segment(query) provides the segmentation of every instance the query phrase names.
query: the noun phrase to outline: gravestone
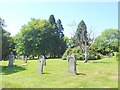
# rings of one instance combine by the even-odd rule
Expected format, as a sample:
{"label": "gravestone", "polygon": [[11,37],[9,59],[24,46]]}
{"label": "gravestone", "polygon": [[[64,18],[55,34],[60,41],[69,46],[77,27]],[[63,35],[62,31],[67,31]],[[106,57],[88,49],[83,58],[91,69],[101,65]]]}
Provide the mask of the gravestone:
{"label": "gravestone", "polygon": [[108,53],[108,57],[111,58],[113,57],[113,55],[110,51],[110,53]]}
{"label": "gravestone", "polygon": [[8,67],[13,67],[14,57],[13,52],[10,52],[9,58],[9,62]]}
{"label": "gravestone", "polygon": [[71,55],[68,59],[68,72],[71,73],[76,73],[76,62],[75,57]]}
{"label": "gravestone", "polygon": [[39,57],[38,62],[38,72],[39,74],[43,74],[43,59]]}
{"label": "gravestone", "polygon": [[22,54],[21,59],[24,60],[24,55],[23,56]]}
{"label": "gravestone", "polygon": [[24,61],[25,64],[27,64],[27,56],[25,56]]}
{"label": "gravestone", "polygon": [[43,64],[43,66],[46,66],[46,60],[44,56],[42,56]]}
{"label": "gravestone", "polygon": [[21,57],[24,63],[21,65],[27,65],[27,56],[22,55]]}

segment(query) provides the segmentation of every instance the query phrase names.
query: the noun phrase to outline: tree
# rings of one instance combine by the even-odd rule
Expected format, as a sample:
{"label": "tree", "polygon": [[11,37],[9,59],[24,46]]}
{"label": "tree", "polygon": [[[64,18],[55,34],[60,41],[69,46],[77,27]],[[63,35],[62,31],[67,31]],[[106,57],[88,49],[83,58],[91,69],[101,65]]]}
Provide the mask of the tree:
{"label": "tree", "polygon": [[10,33],[5,30],[3,30],[2,41],[2,59],[4,60],[8,58],[9,52],[10,39]]}
{"label": "tree", "polygon": [[49,55],[53,57],[60,56],[64,53],[65,46],[66,44],[64,40],[64,36],[63,32],[64,28],[63,29],[62,24],[60,18],[58,21],[58,25],[55,20],[54,15],[51,15],[49,18],[49,20],[44,20],[36,19],[32,18],[31,21],[30,21],[21,28],[20,33],[18,33],[14,38],[15,43],[16,41],[16,51],[18,54],[19,55],[30,56],[34,56],[32,57],[42,55],[46,56],[46,55],[48,56]]}
{"label": "tree", "polygon": [[48,39],[52,38],[49,36],[52,35],[53,31],[51,30],[52,28],[50,25],[49,21],[45,20],[35,19],[31,19],[30,23],[29,21],[27,25],[24,25],[20,31],[20,33],[19,33],[15,36],[16,48],[17,53],[20,54],[27,56],[34,55],[32,56],[37,56],[37,55],[39,56],[41,54],[45,56],[48,52],[49,53],[50,46],[49,42],[50,40]]}
{"label": "tree", "polygon": [[100,53],[104,55],[108,55],[110,53],[114,52],[118,52],[118,37],[119,39],[118,35],[119,37],[118,30],[116,29],[104,29],[106,30],[102,32],[102,35],[101,35],[97,37],[96,37],[94,45],[94,46],[97,48],[93,49]]}
{"label": "tree", "polygon": [[85,59],[84,63],[86,63],[88,60],[89,50],[91,47],[93,43],[94,39],[94,36],[93,38],[91,37],[92,33],[93,32],[89,33],[87,31],[87,27],[84,21],[82,20],[79,24],[75,35],[76,37],[75,36],[77,43],[77,45],[80,46],[80,47],[84,53],[85,57]]}
{"label": "tree", "polygon": [[0,38],[2,42],[0,42],[1,47],[0,45],[1,48],[2,46],[2,51],[1,49],[2,53],[2,58],[3,60],[8,59],[8,57],[10,50],[10,46],[12,51],[13,47],[12,44],[13,46],[12,37],[10,36],[10,32],[7,31],[3,28],[6,27],[5,22],[5,21],[0,18],[0,30],[2,35],[0,35],[1,37]]}
{"label": "tree", "polygon": [[55,34],[58,33],[58,30],[55,18],[53,14],[51,16],[50,14],[49,21],[54,28],[55,29],[53,29]]}
{"label": "tree", "polygon": [[3,30],[2,26],[3,27],[2,23],[2,19],[0,17],[0,60],[2,60],[2,28]]}
{"label": "tree", "polygon": [[103,40],[109,47],[109,48],[115,52],[118,52],[118,37],[119,39],[118,35],[119,37],[118,30],[116,29],[105,29],[105,31],[103,31],[101,36]]}
{"label": "tree", "polygon": [[63,32],[64,30],[62,23],[60,19],[58,19],[57,22],[57,26],[58,30],[57,33],[58,33],[60,38],[63,38],[64,36]]}
{"label": "tree", "polygon": [[59,51],[58,55],[63,55],[64,51],[65,53],[66,47],[67,47],[65,38],[63,33],[64,29],[62,23],[60,19],[57,20],[57,26],[58,30],[57,33],[58,31],[59,41]]}
{"label": "tree", "polygon": [[52,15],[54,14],[50,15],[49,20],[52,25],[55,25],[56,23],[56,21],[54,15]]}
{"label": "tree", "polygon": [[66,48],[66,41],[64,41],[64,34],[63,33],[64,29],[62,23],[60,19],[56,20],[58,21],[56,22],[54,15],[50,15],[49,20],[51,24],[54,28],[53,27],[54,34],[52,40],[53,48],[51,49],[51,53],[53,56],[53,57],[57,56],[60,57],[64,52]]}
{"label": "tree", "polygon": [[29,24],[24,25],[20,31],[21,32],[17,34],[14,38],[14,39],[16,43],[16,50],[18,54],[19,55],[30,56],[34,56],[32,57],[36,56],[43,55],[45,56],[50,54],[50,55],[54,54],[52,55],[58,55],[56,56],[62,55],[60,54],[64,52],[62,52],[64,48],[63,49],[64,44],[62,40],[63,40],[63,36],[61,40],[60,39],[57,33],[56,34],[54,30],[55,28],[53,24],[52,26],[49,20],[44,20],[36,19],[32,18],[30,22],[27,23]]}

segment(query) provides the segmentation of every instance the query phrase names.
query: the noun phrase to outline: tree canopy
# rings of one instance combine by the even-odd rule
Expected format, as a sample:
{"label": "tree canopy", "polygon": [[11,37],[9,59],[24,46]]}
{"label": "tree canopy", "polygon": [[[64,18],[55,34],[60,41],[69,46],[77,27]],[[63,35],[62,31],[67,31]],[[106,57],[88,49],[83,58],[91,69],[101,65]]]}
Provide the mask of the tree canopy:
{"label": "tree canopy", "polygon": [[104,30],[100,36],[96,37],[94,45],[94,47],[96,50],[97,51],[104,55],[106,55],[110,52],[118,52],[118,40],[119,36],[118,38],[119,34],[118,36],[118,30],[117,29],[113,29],[109,28],[111,29],[106,29],[105,32]]}
{"label": "tree canopy", "polygon": [[51,15],[49,19],[50,20],[46,20],[36,19],[32,18],[31,21],[30,21],[21,28],[20,33],[17,34],[14,38],[14,40],[16,44],[16,51],[18,54],[19,55],[32,56],[30,55],[34,56],[38,56],[42,54],[42,55],[47,56],[45,55],[52,57],[61,56],[64,52],[66,48],[66,42],[64,41],[64,37],[62,24],[60,19],[59,19],[57,24],[55,21],[54,15]]}
{"label": "tree canopy", "polygon": [[[0,46],[3,48],[0,48],[0,51],[2,51],[2,59],[7,59],[10,51],[14,51],[14,55],[21,56],[21,55],[33,57],[36,56],[43,55],[46,57],[62,57],[63,54],[66,54],[63,56],[67,56],[67,54],[71,54],[71,53],[75,52],[76,57],[77,57],[80,59],[85,59],[85,61],[86,63],[88,59],[100,59],[100,55],[98,54],[108,55],[109,53],[118,52],[118,39],[120,38],[117,29],[105,29],[100,36],[96,37],[94,42],[94,37],[90,36],[93,35],[87,31],[87,26],[83,20],[82,19],[78,25],[78,26],[74,36],[70,38],[66,37],[65,36],[63,32],[64,30],[61,19],[56,20],[54,16],[55,15],[50,15],[48,19],[48,20],[43,19],[39,19],[31,18],[31,22],[30,20],[27,24],[25,24],[21,27],[20,32],[13,37],[12,38],[10,32],[6,31],[5,28],[6,27],[5,22],[4,20],[0,18],[0,28],[1,34],[0,40],[1,38]],[[67,47],[69,47],[67,51],[66,49]],[[64,53],[65,51],[66,50],[66,53]],[[92,56],[94,55],[95,57]]]}
{"label": "tree canopy", "polygon": [[4,28],[6,27],[5,22],[4,20],[0,18],[0,35],[1,33],[0,37],[1,41],[0,39],[1,43],[0,41],[0,47],[2,47],[0,51],[2,51],[2,58],[0,58],[4,60],[7,59],[10,51],[11,50],[13,49],[13,42],[10,32],[6,31]]}

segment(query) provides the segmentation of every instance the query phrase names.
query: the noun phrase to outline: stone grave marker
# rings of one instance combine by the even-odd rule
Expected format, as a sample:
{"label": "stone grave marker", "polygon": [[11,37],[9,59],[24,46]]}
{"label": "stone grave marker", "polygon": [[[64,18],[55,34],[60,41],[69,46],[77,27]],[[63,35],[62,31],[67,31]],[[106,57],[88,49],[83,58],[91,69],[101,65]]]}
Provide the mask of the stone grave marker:
{"label": "stone grave marker", "polygon": [[25,56],[24,60],[24,64],[27,64],[27,56]]}
{"label": "stone grave marker", "polygon": [[40,57],[39,56],[38,63],[38,72],[39,74],[43,74],[43,59]]}
{"label": "stone grave marker", "polygon": [[68,59],[68,72],[71,73],[76,73],[76,62],[75,57],[71,55]]}
{"label": "stone grave marker", "polygon": [[46,66],[46,60],[44,56],[42,56],[43,64],[43,66]]}
{"label": "stone grave marker", "polygon": [[22,54],[21,59],[24,60],[24,55],[23,56]]}
{"label": "stone grave marker", "polygon": [[27,56],[22,55],[21,58],[23,60],[23,64],[21,65],[27,65]]}
{"label": "stone grave marker", "polygon": [[9,58],[9,62],[8,67],[13,67],[14,57],[13,52],[10,52]]}
{"label": "stone grave marker", "polygon": [[113,55],[110,51],[110,53],[108,53],[108,57],[111,58],[113,57]]}

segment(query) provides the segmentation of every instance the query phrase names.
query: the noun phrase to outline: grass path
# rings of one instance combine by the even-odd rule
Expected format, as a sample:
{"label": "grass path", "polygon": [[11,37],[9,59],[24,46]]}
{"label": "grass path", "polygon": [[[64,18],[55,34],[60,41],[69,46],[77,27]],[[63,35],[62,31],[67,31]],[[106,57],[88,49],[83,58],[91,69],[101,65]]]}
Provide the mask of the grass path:
{"label": "grass path", "polygon": [[43,75],[37,73],[38,67],[38,61],[36,60],[29,60],[27,65],[26,66],[22,66],[23,62],[22,60],[16,60],[14,64],[15,65],[14,68],[9,68],[7,67],[8,63],[8,61],[1,61],[0,64],[2,63],[3,68],[2,69],[2,87],[5,88],[117,88],[118,86],[118,63],[114,58],[110,59],[109,58],[105,58],[103,59],[94,61],[90,61],[87,63],[83,63],[83,61],[77,61],[77,71],[78,75],[68,73],[68,64],[67,60],[55,59],[47,59],[47,66],[44,67],[44,73],[46,74],[41,74]]}

